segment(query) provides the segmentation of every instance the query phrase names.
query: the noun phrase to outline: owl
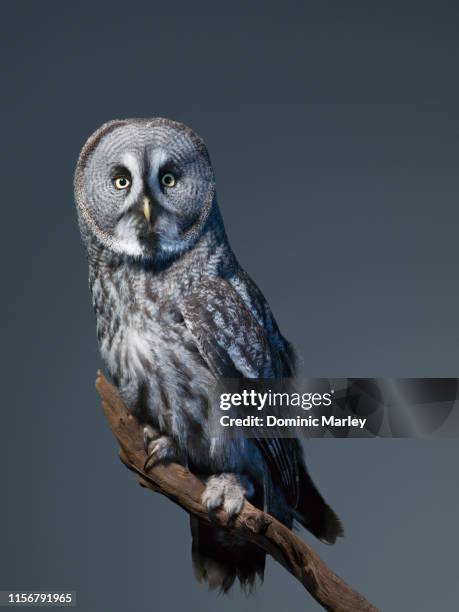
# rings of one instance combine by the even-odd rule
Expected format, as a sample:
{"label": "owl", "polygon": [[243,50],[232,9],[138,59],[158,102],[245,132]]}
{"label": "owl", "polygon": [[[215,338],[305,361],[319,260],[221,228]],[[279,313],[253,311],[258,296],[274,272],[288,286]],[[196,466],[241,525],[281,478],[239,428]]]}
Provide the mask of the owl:
{"label": "owl", "polygon": [[[216,436],[210,426],[212,405],[210,392],[219,378],[289,378],[295,375],[295,353],[289,342],[282,336],[264,296],[238,262],[228,240],[217,202],[213,169],[204,141],[185,125],[163,118],[115,120],[107,123],[90,136],[80,154],[75,174],[75,198],[82,240],[86,250],[89,269],[89,283],[96,320],[97,337],[103,361],[126,406],[144,428],[147,471],[154,462],[181,462],[206,484],[202,500],[210,515],[218,508],[224,508],[230,520],[239,512],[246,498],[290,527],[298,522],[327,544],[343,534],[340,521],[321,496],[307,471],[301,445],[297,439],[230,438]],[[258,577],[263,577],[266,554],[254,545],[220,528],[191,517],[192,555],[196,578],[225,593],[238,578],[242,587],[250,590]]]}

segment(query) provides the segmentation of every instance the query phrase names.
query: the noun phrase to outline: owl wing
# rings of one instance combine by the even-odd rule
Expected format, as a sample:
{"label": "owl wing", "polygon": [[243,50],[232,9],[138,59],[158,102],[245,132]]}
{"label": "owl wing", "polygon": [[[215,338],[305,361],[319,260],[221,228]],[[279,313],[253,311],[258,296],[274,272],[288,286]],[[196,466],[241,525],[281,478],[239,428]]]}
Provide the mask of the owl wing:
{"label": "owl wing", "polygon": [[[193,336],[202,357],[216,378],[277,378],[282,377],[284,369],[284,359],[270,341],[266,332],[248,309],[235,289],[223,279],[213,279],[202,282],[199,290],[188,295],[182,303],[181,310],[186,326]],[[298,443],[296,439],[273,438],[255,438],[276,481],[281,485],[290,505],[296,506],[299,495],[299,486]]]}

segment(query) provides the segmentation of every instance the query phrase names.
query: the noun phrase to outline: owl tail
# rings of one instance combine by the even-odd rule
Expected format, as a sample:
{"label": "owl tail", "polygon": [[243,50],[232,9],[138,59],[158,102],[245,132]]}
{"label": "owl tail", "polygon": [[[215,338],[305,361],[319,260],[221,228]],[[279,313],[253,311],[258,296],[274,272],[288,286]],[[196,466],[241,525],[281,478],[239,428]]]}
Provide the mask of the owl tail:
{"label": "owl tail", "polygon": [[259,548],[243,539],[212,525],[208,525],[191,516],[190,523],[192,538],[192,557],[194,573],[198,582],[206,582],[210,589],[218,589],[225,594],[229,590],[237,578],[245,591],[250,592],[254,589],[257,575],[262,582],[264,573],[265,561],[265,553]]}
{"label": "owl tail", "polygon": [[300,498],[295,513],[295,517],[302,525],[323,542],[329,544],[334,544],[337,538],[343,536],[343,528],[340,520],[335,513],[325,501],[311,478],[304,465],[300,465]]}

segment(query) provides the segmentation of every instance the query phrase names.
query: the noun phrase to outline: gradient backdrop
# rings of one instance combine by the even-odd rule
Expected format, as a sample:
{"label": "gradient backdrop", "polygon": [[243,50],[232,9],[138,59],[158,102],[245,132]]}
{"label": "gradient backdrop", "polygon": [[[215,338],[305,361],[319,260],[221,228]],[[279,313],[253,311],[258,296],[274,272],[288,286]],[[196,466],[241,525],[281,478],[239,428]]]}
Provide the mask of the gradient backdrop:
{"label": "gradient backdrop", "polygon": [[[130,116],[166,116],[188,123],[206,139],[216,171],[220,204],[235,252],[268,297],[282,329],[304,356],[306,375],[322,377],[459,376],[458,180],[458,6],[450,2],[112,2],[3,4],[1,17],[2,73],[2,310],[2,405],[0,427],[0,589],[66,589],[78,591],[79,608],[85,612],[166,611],[272,612],[319,609],[300,585],[278,565],[269,561],[264,586],[250,599],[236,591],[227,599],[208,592],[192,579],[187,515],[167,500],[142,490],[117,458],[117,446],[102,416],[94,387],[95,370],[100,366],[87,282],[87,270],[74,212],[72,178],[77,155],[87,136],[105,120]],[[310,469],[326,497],[343,519],[347,536],[331,549],[305,536],[332,568],[383,610],[455,611],[459,597],[457,520],[459,508],[457,440],[313,440],[306,445]]]}

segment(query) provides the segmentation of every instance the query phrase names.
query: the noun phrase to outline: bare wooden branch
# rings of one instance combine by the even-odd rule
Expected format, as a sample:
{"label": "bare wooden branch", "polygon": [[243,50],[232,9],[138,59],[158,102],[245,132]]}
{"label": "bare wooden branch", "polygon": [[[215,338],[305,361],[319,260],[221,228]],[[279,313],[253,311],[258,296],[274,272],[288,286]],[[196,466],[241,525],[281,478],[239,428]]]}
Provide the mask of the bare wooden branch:
{"label": "bare wooden branch", "polygon": [[[246,501],[241,512],[231,527],[227,526],[225,512],[221,510],[216,513],[215,520],[220,526],[238,533],[262,548],[299,580],[315,600],[327,610],[337,612],[366,612],[378,610],[362,596],[353,590],[331,571],[311,548],[290,530],[273,517],[261,511]],[[145,458],[142,429],[137,422],[129,413],[114,388],[99,371],[96,382],[96,387],[102,401],[102,409],[120,446],[120,457],[123,463],[136,474],[141,485],[166,496],[185,510],[205,522],[209,522],[207,512],[200,500],[204,487],[200,480],[182,466],[175,464],[156,464],[147,474],[143,470]]]}

